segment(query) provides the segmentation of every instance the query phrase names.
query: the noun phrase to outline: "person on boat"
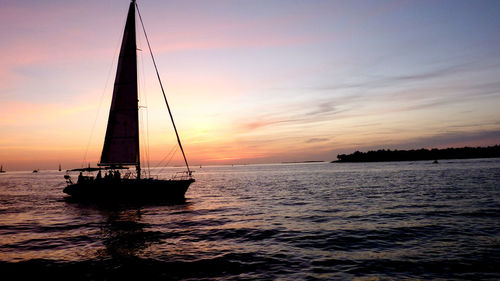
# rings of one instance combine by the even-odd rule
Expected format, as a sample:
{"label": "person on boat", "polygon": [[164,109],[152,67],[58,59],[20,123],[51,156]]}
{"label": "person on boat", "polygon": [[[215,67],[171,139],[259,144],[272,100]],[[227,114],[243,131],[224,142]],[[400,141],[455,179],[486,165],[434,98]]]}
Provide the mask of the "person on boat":
{"label": "person on boat", "polygon": [[78,181],[77,182],[79,183],[83,183],[83,175],[81,171],[78,177]]}
{"label": "person on boat", "polygon": [[117,169],[115,172],[114,178],[116,181],[120,181],[121,175],[119,171]]}
{"label": "person on boat", "polygon": [[102,179],[101,171],[99,169],[99,171],[96,176],[95,180],[97,181],[101,181]]}

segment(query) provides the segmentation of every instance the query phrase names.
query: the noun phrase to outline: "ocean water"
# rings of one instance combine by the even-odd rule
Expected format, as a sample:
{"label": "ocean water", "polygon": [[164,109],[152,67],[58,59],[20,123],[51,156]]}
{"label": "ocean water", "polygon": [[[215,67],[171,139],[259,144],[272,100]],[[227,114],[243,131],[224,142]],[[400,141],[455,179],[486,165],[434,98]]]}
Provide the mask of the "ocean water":
{"label": "ocean water", "polygon": [[389,280],[395,279],[500,280],[500,159],[475,159],[471,160],[443,160],[433,165],[431,161],[378,163],[320,163],[231,166],[209,166],[196,169],[196,182],[188,189],[185,203],[157,206],[99,206],[68,202],[62,192],[64,185],[63,172],[52,171],[28,172],[8,172],[0,175],[0,270],[3,280],[18,280],[31,278],[57,280],[328,280],[334,279]]}

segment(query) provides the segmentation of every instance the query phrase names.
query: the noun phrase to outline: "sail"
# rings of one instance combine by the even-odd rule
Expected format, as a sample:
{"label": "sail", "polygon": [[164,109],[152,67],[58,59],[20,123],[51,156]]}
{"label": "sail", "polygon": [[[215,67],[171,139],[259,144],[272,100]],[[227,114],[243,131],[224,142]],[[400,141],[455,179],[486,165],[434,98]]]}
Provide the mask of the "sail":
{"label": "sail", "polygon": [[139,165],[139,132],[138,109],[136,47],[135,12],[135,1],[132,1],[130,4],[119,57],[112,99],[104,145],[101,156],[100,165],[111,165],[118,164]]}

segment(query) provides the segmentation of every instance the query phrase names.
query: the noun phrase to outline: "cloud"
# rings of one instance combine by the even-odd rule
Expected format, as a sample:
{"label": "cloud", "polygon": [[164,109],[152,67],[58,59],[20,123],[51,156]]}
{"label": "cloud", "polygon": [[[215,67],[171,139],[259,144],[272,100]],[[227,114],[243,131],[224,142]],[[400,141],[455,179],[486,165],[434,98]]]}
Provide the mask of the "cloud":
{"label": "cloud", "polygon": [[451,132],[446,132],[426,137],[418,138],[414,140],[399,144],[401,146],[410,148],[433,147],[439,147],[439,148],[451,146],[474,146],[489,145],[500,144],[500,129],[494,129],[492,130],[483,130],[472,132],[461,131]]}
{"label": "cloud", "polygon": [[244,123],[240,125],[241,128],[247,130],[253,130],[268,126],[277,124],[290,123],[295,122],[300,120],[294,119],[290,119],[292,120],[271,120],[257,121],[248,123]]}
{"label": "cloud", "polygon": [[306,143],[312,143],[325,142],[331,140],[327,138],[311,138],[307,140]]}
{"label": "cloud", "polygon": [[[302,125],[320,122],[335,121],[348,118],[358,118],[396,114],[413,111],[417,113],[423,110],[451,109],[457,108],[459,103],[462,108],[467,107],[467,102],[477,102],[479,98],[498,98],[500,94],[500,84],[492,73],[500,72],[500,64],[494,60],[488,61],[484,59],[476,61],[469,59],[461,62],[456,57],[445,61],[417,67],[411,72],[398,75],[373,75],[364,70],[354,76],[357,82],[341,82],[337,84],[326,86],[316,82],[318,86],[301,86],[294,88],[274,87],[270,90],[284,92],[301,92],[309,99],[296,101],[288,100],[279,104],[269,106],[268,113],[258,116],[258,120],[270,120],[269,122],[261,121],[268,126],[279,126],[283,124],[273,120],[291,120],[288,124]],[[255,130],[261,126],[254,126]]]}
{"label": "cloud", "polygon": [[407,85],[411,83],[418,82],[422,83],[431,80],[437,80],[459,74],[469,73],[498,68],[500,67],[500,63],[493,63],[486,61],[481,62],[471,61],[456,64],[446,65],[433,69],[413,73],[396,75],[388,75],[358,74],[358,77],[366,77],[361,82],[349,82],[330,85],[325,85],[305,88],[305,89],[323,91],[337,91],[357,89],[370,90],[389,87],[394,88],[402,84]]}
{"label": "cloud", "polygon": [[343,111],[339,109],[334,105],[336,104],[335,101],[325,101],[327,102],[322,102],[316,105],[316,109],[312,111],[306,113],[305,115],[310,116],[322,115],[327,114],[333,114],[338,113]]}

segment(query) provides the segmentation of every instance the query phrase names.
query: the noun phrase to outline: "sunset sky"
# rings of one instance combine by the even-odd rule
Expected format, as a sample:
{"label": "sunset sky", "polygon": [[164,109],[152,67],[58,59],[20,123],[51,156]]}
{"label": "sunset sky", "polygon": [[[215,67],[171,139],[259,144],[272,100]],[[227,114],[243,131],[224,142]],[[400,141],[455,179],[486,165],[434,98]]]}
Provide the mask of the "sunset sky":
{"label": "sunset sky", "polygon": [[[139,6],[173,113],[189,160],[194,165],[264,163],[309,160],[335,160],[338,153],[349,153],[356,150],[478,146],[500,144],[500,1],[303,1],[285,0],[182,1],[138,0]],[[118,53],[129,1],[77,0],[68,1],[0,0],[0,162],[7,170],[56,169],[60,162],[64,168],[75,168],[87,163],[95,165],[100,156],[107,122]],[[175,139],[142,33],[137,42],[140,77],[141,113],[145,137],[149,134],[149,153],[152,163],[167,158],[175,145]],[[181,154],[177,153],[172,163],[178,163]]]}

